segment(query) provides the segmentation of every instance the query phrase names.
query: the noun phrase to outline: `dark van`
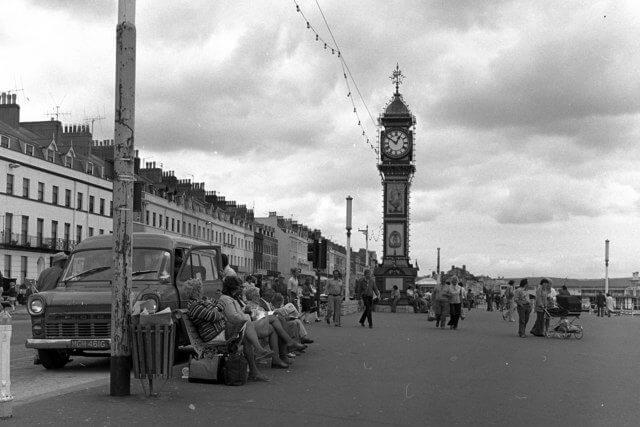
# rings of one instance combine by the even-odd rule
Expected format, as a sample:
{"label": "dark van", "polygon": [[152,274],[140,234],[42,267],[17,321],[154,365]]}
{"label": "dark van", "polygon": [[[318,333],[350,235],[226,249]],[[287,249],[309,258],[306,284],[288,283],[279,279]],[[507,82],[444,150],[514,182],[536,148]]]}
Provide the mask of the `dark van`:
{"label": "dark van", "polygon": [[[77,245],[71,254],[67,265],[55,289],[31,295],[28,300],[27,307],[32,322],[32,338],[26,340],[26,347],[36,349],[43,366],[48,369],[61,369],[69,360],[70,355],[97,356],[108,356],[111,342],[111,323],[113,235],[101,235],[88,238]],[[220,246],[205,246],[200,242],[185,238],[160,234],[133,233],[133,263],[131,305],[140,300],[147,300],[146,306],[155,306],[155,310],[186,308],[186,301],[184,297],[184,283],[191,278],[200,278],[203,284],[203,294],[212,297],[222,288]]]}

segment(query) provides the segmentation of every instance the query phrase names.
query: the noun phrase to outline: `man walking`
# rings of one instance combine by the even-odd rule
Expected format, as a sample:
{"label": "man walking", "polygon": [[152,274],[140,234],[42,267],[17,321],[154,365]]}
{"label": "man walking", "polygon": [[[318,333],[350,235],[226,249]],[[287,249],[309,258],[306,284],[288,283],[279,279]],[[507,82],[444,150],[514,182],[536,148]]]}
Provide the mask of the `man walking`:
{"label": "man walking", "polygon": [[515,293],[514,284],[514,280],[509,280],[507,289],[505,291],[505,306],[506,310],[503,314],[503,319],[512,322],[516,322],[513,316],[514,306],[514,299]]}
{"label": "man walking", "polygon": [[606,298],[604,295],[602,291],[598,291],[598,293],[596,297],[597,315],[599,317],[604,317],[604,312],[606,304]]}
{"label": "man walking", "polygon": [[372,328],[372,315],[373,297],[379,297],[380,293],[375,283],[375,279],[371,277],[370,270],[364,270],[364,278],[363,287],[361,295],[363,300],[364,310],[359,322],[363,328],[365,320],[368,320],[369,328]]}
{"label": "man walking", "polygon": [[450,280],[446,280],[445,282],[435,287],[432,296],[434,303],[434,310],[436,318],[436,326],[444,329],[447,316],[449,316],[451,295],[451,290],[450,288],[451,284]]}
{"label": "man walking", "polygon": [[344,291],[344,286],[341,280],[341,272],[337,269],[333,271],[333,278],[327,281],[327,308],[326,321],[328,325],[332,316],[333,318],[334,326],[339,327],[341,326],[341,307]]}
{"label": "man walking", "polygon": [[66,265],[67,259],[67,255],[63,252],[57,252],[52,258],[52,266],[42,271],[39,276],[36,282],[36,287],[39,292],[47,291],[56,288],[58,281],[60,278]]}

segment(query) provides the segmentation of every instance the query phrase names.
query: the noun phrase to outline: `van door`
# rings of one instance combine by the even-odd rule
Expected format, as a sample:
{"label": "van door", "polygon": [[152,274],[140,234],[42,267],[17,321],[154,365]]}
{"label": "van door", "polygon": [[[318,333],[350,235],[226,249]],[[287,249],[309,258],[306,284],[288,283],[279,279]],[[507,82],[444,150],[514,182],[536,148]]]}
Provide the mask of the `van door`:
{"label": "van door", "polygon": [[185,309],[187,302],[184,297],[184,283],[188,280],[197,278],[201,280],[203,285],[202,290],[204,295],[213,299],[216,295],[216,290],[222,290],[222,282],[219,269],[221,265],[220,258],[220,246],[194,246],[185,255],[184,260],[176,278],[176,283],[180,296],[180,307]]}

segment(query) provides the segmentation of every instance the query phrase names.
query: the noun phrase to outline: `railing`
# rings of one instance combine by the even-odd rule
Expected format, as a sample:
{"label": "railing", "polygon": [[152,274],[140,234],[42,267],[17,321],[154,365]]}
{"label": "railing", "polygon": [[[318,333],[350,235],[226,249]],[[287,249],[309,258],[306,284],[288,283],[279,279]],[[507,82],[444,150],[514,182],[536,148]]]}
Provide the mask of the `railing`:
{"label": "railing", "polygon": [[45,251],[70,251],[74,249],[76,245],[75,241],[58,238],[44,238],[41,236],[36,236],[24,234],[12,233],[5,230],[0,231],[0,246],[22,248],[33,248]]}

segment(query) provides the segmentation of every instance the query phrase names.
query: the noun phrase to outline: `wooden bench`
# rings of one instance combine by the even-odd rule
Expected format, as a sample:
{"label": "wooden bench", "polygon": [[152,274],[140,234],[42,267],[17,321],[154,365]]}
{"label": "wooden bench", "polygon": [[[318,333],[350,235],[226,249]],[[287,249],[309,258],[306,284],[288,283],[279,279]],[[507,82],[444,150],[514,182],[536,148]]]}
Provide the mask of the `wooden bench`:
{"label": "wooden bench", "polygon": [[189,318],[186,309],[180,309],[175,311],[175,315],[181,325],[183,334],[188,339],[188,344],[179,346],[179,350],[192,354],[198,359],[203,357],[204,353],[224,354],[234,351],[234,346],[238,346],[241,342],[244,336],[244,326],[238,334],[224,340],[219,340],[206,342],[202,340],[195,326]]}

